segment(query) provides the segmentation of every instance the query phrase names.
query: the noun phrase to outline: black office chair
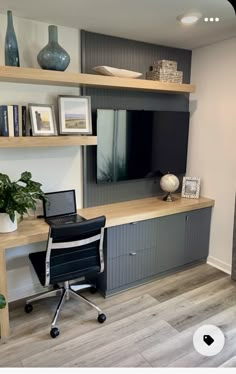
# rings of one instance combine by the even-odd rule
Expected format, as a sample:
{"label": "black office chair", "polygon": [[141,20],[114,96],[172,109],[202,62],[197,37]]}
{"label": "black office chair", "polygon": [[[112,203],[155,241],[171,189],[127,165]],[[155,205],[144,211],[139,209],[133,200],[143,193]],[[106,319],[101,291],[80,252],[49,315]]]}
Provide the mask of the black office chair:
{"label": "black office chair", "polygon": [[83,296],[76,293],[75,291],[79,291],[83,289],[94,287],[92,284],[83,284],[77,285],[73,284],[69,284],[69,281],[82,277],[86,277],[93,276],[98,273],[103,272],[104,268],[103,245],[105,218],[106,217],[102,216],[97,218],[77,223],[73,223],[53,226],[49,229],[47,247],[46,251],[29,254],[30,260],[36,272],[41,284],[46,287],[50,285],[57,285],[62,282],[63,286],[33,298],[26,301],[25,312],[30,313],[33,309],[31,302],[48,297],[55,296],[60,292],[61,297],[51,324],[51,329],[50,334],[53,339],[61,333],[56,326],[57,319],[62,306],[65,300],[72,296],[77,299],[82,300],[97,310],[98,314],[98,322],[103,323],[107,318],[100,308]]}

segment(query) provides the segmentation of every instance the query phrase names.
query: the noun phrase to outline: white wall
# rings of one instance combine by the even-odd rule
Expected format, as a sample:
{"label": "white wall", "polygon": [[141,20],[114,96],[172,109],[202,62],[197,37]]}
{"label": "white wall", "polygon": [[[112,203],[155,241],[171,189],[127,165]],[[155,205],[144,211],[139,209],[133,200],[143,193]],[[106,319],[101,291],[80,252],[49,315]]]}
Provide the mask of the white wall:
{"label": "white wall", "polygon": [[[0,149],[0,172],[8,174],[11,178],[16,179],[19,177],[20,173],[26,170],[32,172],[33,179],[42,183],[44,192],[52,190],[69,189],[76,189],[77,193],[77,206],[82,208],[82,178],[81,151],[80,147],[52,147],[54,148],[20,149]],[[31,251],[35,251],[41,249],[45,249],[45,243],[38,243],[40,244],[28,246],[24,248],[15,248],[7,251],[8,280],[9,288],[9,299],[14,300],[32,294],[40,289],[39,284],[29,263],[27,254]],[[7,104],[47,103],[55,105],[56,116],[58,121],[57,110],[57,95],[79,95],[79,88],[57,87],[8,83],[0,83],[0,105]],[[13,19],[19,47],[21,67],[39,67],[37,63],[37,53],[48,43],[48,24],[17,18],[13,15]],[[79,31],[76,29],[58,26],[58,32],[59,42],[67,51],[70,55],[71,61],[67,71],[80,72],[80,50]],[[0,65],[4,65],[4,43],[6,28],[6,15],[0,15]]]}
{"label": "white wall", "polygon": [[201,195],[215,199],[215,206],[213,210],[210,243],[210,250],[208,262],[230,273],[231,269],[232,255],[233,226],[236,185],[236,104],[235,97],[236,89],[236,37],[232,39],[194,50],[193,53],[191,82],[196,84],[196,93],[191,95],[191,116],[189,149],[187,167],[187,175],[201,177]]}

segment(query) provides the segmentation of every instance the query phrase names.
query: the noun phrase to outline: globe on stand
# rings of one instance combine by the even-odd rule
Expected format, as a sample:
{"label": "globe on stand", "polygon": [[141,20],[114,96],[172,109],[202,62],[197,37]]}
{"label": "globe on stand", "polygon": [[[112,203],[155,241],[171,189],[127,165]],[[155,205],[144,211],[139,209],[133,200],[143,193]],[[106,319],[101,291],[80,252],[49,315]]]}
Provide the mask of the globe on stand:
{"label": "globe on stand", "polygon": [[179,186],[179,180],[175,175],[171,174],[168,173],[161,178],[160,182],[160,186],[163,191],[167,192],[167,194],[163,199],[164,201],[171,202],[174,200],[171,194],[177,190]]}

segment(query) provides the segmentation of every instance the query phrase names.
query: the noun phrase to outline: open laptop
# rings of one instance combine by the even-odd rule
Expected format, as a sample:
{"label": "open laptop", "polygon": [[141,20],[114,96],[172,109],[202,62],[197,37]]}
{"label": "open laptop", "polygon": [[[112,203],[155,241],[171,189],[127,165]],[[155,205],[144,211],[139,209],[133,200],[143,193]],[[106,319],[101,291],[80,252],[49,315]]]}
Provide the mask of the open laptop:
{"label": "open laptop", "polygon": [[59,191],[55,192],[45,193],[47,200],[43,202],[43,211],[45,220],[49,225],[66,224],[85,221],[86,220],[77,214],[75,190],[67,190],[63,191]]}

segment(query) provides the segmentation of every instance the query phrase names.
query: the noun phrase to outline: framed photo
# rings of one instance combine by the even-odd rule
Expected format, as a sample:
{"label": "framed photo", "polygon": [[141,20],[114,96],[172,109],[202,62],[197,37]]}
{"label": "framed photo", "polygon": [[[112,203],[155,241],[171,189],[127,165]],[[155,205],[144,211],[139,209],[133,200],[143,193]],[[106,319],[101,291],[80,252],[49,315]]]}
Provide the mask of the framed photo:
{"label": "framed photo", "polygon": [[91,113],[91,106],[90,97],[86,96],[59,96],[58,100],[59,108],[59,133],[62,134],[72,135],[75,134],[79,135],[82,134],[92,134]]}
{"label": "framed photo", "polygon": [[187,198],[199,198],[200,190],[200,178],[194,177],[183,177],[182,193],[181,196]]}
{"label": "framed photo", "polygon": [[50,136],[57,135],[57,129],[55,119],[55,114],[53,105],[35,104],[29,104],[30,120],[31,121],[32,133],[33,136]]}

